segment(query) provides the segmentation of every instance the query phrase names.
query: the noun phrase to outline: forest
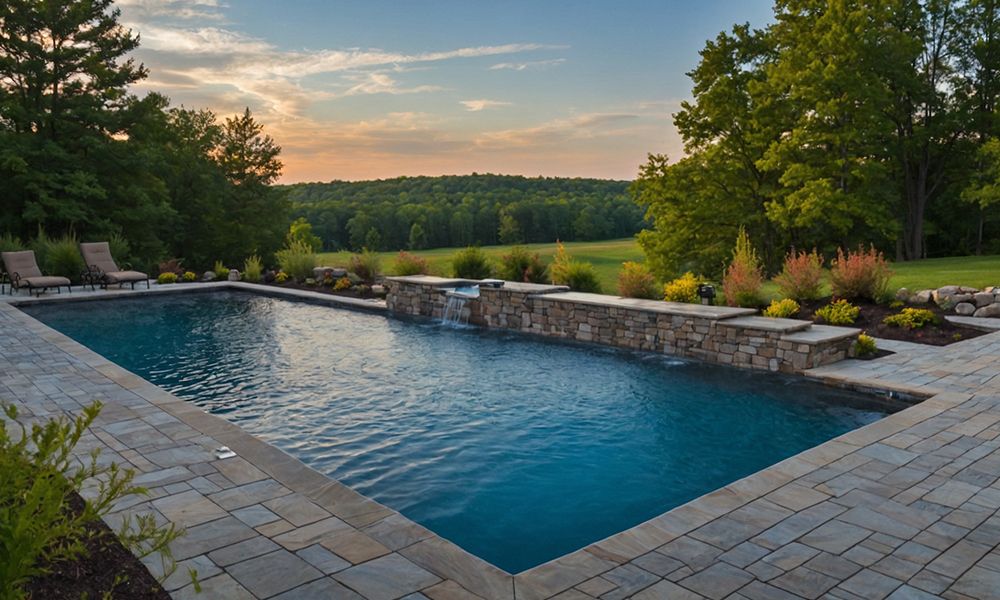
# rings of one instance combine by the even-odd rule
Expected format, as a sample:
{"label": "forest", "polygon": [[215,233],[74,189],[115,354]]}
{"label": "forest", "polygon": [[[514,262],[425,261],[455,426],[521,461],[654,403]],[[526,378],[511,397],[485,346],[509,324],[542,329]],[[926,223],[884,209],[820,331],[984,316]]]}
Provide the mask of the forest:
{"label": "forest", "polygon": [[480,174],[462,176],[404,177],[386,180],[352,182],[308,183],[286,186],[293,216],[307,219],[327,250],[351,249],[392,250],[542,242],[599,240],[632,236],[643,227],[643,211],[628,195],[628,182],[593,179],[551,178]]}

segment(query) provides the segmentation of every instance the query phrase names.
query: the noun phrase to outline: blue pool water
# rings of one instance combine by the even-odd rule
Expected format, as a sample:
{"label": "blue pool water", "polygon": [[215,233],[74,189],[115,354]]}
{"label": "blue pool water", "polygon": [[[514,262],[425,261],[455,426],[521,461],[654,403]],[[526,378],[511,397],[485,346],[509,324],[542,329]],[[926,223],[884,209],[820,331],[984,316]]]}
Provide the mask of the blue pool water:
{"label": "blue pool water", "polygon": [[665,357],[547,341],[521,335],[449,328],[427,321],[412,321],[238,293],[217,293],[31,306],[25,311],[128,369],[271,442],[319,470],[380,501],[509,572],[519,572],[620,531],[842,433],[881,418],[887,409],[858,395],[799,379],[670,359]]}

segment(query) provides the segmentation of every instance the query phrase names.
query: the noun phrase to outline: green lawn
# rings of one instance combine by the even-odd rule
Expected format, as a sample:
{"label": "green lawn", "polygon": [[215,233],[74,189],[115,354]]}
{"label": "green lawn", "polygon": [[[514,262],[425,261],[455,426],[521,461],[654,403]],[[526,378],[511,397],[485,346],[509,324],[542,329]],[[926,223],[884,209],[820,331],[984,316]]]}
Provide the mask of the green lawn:
{"label": "green lawn", "polygon": [[[903,286],[913,291],[955,284],[980,288],[991,285],[1000,285],[1000,255],[940,258],[892,264],[894,274],[889,287],[893,291]],[[605,293],[614,293],[621,263],[627,261],[642,261],[644,257],[635,240],[625,239],[591,242],[568,242],[564,245],[573,258],[593,263],[598,272]],[[450,259],[457,249],[453,247],[413,252],[428,259],[431,265],[432,273],[444,276],[452,276]],[[350,256],[349,252],[322,253],[321,263],[331,266],[346,266]],[[526,245],[531,250],[540,254],[547,262],[555,252],[555,243]],[[498,258],[509,250],[511,246],[492,246],[482,248],[489,255]],[[395,252],[383,252],[383,268],[389,273]],[[778,293],[775,285],[769,282],[764,289],[766,295],[776,297]]]}
{"label": "green lawn", "polygon": [[[614,293],[616,287],[617,275],[623,261],[642,261],[644,257],[635,240],[631,238],[592,242],[566,242],[565,246],[568,253],[575,259],[592,263],[598,272],[604,293]],[[451,258],[458,249],[453,247],[412,252],[429,260],[433,275],[451,276]],[[343,251],[334,253],[324,253],[320,255],[320,262],[326,266],[346,266],[351,253]],[[525,245],[532,251],[539,253],[543,260],[549,263],[557,247],[554,243]],[[489,246],[481,248],[489,255],[497,259],[510,250],[511,246]],[[397,252],[382,252],[383,268],[390,273],[393,259]]]}

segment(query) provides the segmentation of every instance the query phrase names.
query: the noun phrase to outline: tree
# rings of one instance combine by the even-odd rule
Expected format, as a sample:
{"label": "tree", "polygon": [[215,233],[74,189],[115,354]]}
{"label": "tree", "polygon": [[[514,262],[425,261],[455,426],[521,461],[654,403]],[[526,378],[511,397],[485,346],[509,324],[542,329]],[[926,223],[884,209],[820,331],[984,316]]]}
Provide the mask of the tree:
{"label": "tree", "polygon": [[426,248],[427,246],[426,234],[423,227],[415,221],[410,228],[408,245],[409,249],[416,250]]}
{"label": "tree", "polygon": [[498,237],[501,244],[510,245],[523,243],[524,236],[519,223],[512,215],[504,213],[500,218],[500,223],[498,231]]}
{"label": "tree", "polygon": [[320,252],[323,248],[323,243],[321,238],[313,233],[312,225],[304,218],[300,217],[291,223],[286,239],[286,246],[290,246],[293,243],[298,242],[306,245],[314,252]]}

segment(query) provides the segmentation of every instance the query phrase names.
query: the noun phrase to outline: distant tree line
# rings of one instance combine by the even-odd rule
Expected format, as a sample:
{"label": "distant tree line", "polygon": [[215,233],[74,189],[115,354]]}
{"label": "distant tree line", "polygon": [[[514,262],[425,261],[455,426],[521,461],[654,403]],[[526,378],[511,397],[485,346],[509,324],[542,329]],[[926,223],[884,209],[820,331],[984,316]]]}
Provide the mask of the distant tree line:
{"label": "distant tree line", "polygon": [[327,250],[351,249],[392,250],[542,242],[607,239],[633,236],[643,226],[643,211],[627,194],[628,182],[595,179],[545,178],[483,174],[461,176],[403,177],[378,181],[307,183],[285,186],[294,216],[307,219]]}
{"label": "distant tree line", "polygon": [[774,23],[758,30],[741,24],[707,42],[698,65],[691,73],[694,99],[683,104],[674,121],[684,140],[686,155],[673,163],[658,154],[649,157],[631,191],[654,226],[640,234],[640,243],[657,275],[668,277],[689,270],[716,274],[729,256],[738,229],[745,226],[770,271],[774,271],[790,246],[831,254],[835,248],[871,243],[900,261],[946,255],[1000,251],[1000,14],[998,0],[777,0]]}
{"label": "distant tree line", "polygon": [[111,0],[6,0],[0,7],[0,231],[7,246],[45,236],[73,236],[82,241],[122,236],[131,244],[131,258],[144,266],[168,256],[183,257],[190,266],[209,265],[218,258],[235,265],[254,252],[267,257],[282,244],[290,220],[283,194],[271,185],[281,172],[280,149],[248,112],[220,122],[211,111],[169,107],[168,99],[154,92],[141,99],[128,92],[128,86],[146,78],[147,69],[126,56],[139,45],[139,37],[121,26]]}

